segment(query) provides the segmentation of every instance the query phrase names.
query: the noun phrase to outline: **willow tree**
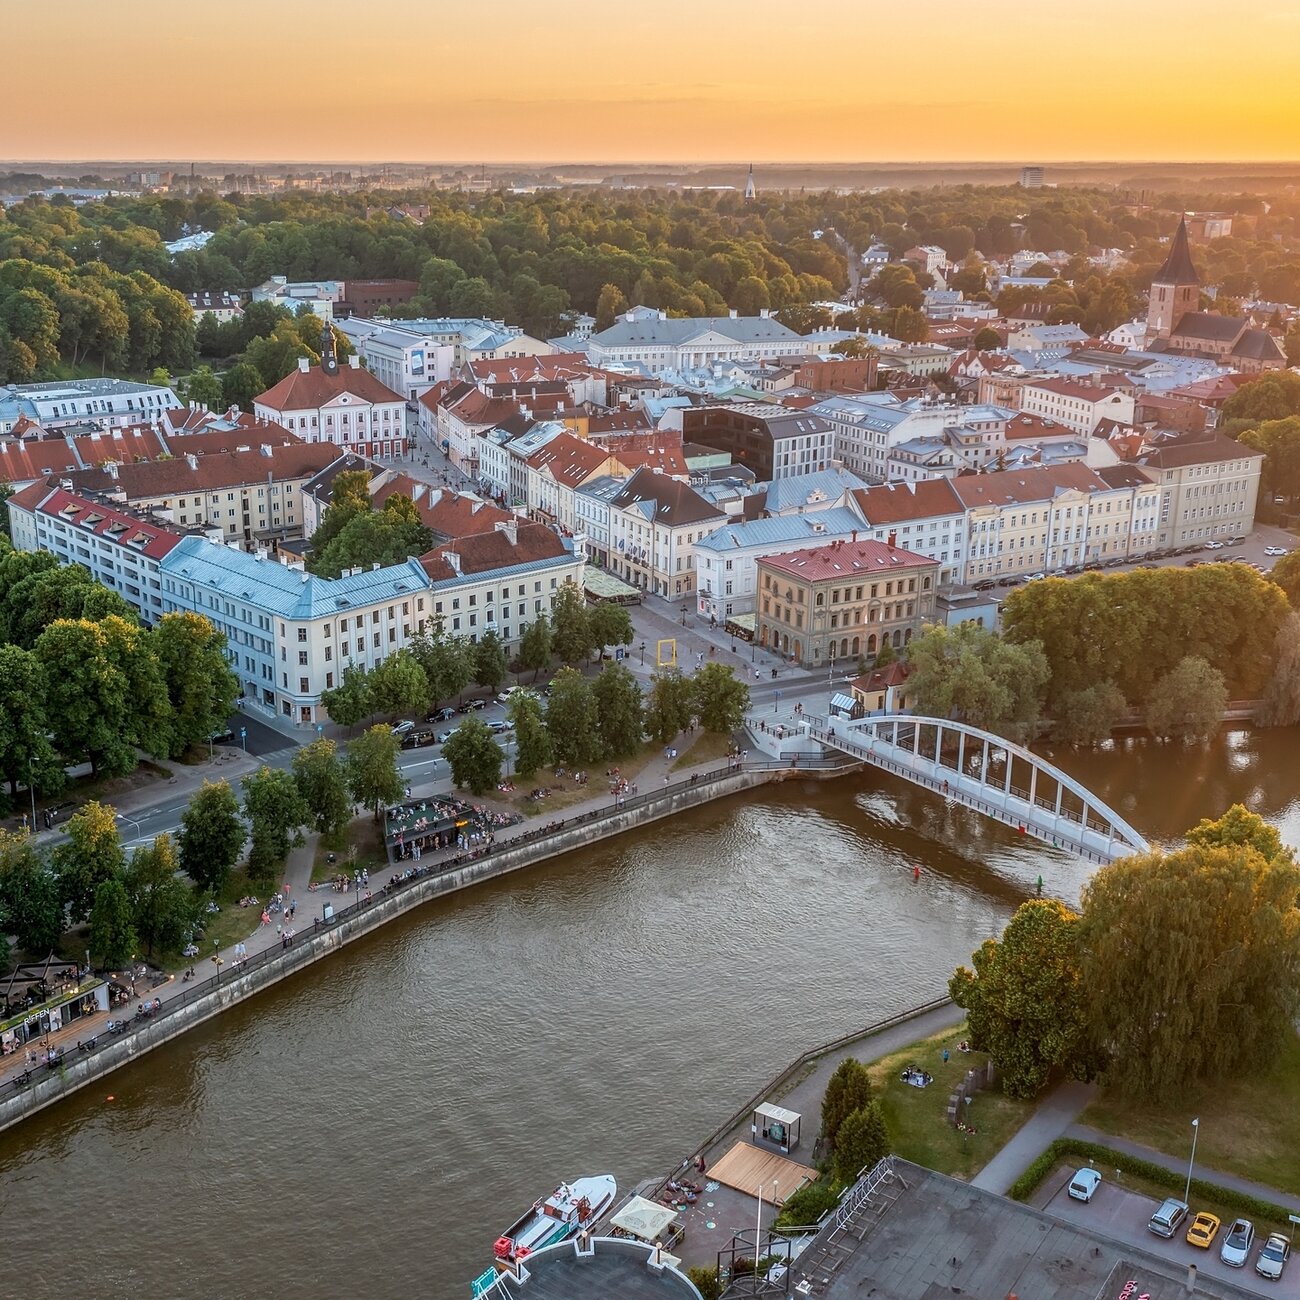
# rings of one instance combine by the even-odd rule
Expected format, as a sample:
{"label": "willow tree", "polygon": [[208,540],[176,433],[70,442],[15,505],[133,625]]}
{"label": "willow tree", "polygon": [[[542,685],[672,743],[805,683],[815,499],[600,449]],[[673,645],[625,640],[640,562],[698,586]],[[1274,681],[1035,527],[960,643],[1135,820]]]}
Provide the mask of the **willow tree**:
{"label": "willow tree", "polygon": [[1079,934],[1081,967],[1092,1039],[1105,1054],[1104,1080],[1127,1096],[1162,1100],[1196,1083],[1268,1066],[1291,1034],[1300,1003],[1300,872],[1289,850],[1264,855],[1276,842],[1260,819],[1235,808],[1217,822],[1201,822],[1186,848],[1172,853],[1157,851],[1124,858],[1098,871],[1085,890]]}

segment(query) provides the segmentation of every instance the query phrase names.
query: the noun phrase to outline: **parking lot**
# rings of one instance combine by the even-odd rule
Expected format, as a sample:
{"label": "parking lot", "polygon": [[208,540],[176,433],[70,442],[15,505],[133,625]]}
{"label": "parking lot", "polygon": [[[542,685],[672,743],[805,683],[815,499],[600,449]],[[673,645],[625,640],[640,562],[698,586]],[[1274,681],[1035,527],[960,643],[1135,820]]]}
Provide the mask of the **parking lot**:
{"label": "parking lot", "polygon": [[[1047,1181],[1034,1201],[1049,1214],[1070,1225],[1086,1229],[1169,1261],[1182,1270],[1193,1264],[1206,1282],[1226,1282],[1249,1294],[1300,1300],[1300,1271],[1294,1259],[1288,1262],[1280,1281],[1265,1280],[1255,1272],[1254,1261],[1263,1241],[1258,1235],[1245,1268],[1232,1268],[1219,1261],[1219,1249],[1227,1227],[1226,1223],[1208,1251],[1189,1245],[1184,1238],[1191,1215],[1172,1239],[1162,1239],[1148,1230],[1147,1223],[1160,1202],[1150,1197],[1126,1190],[1106,1180],[1106,1170],[1102,1167],[1102,1183],[1088,1204],[1069,1198],[1066,1187],[1073,1170],[1060,1171]],[[1193,1199],[1191,1214],[1198,1209]]]}

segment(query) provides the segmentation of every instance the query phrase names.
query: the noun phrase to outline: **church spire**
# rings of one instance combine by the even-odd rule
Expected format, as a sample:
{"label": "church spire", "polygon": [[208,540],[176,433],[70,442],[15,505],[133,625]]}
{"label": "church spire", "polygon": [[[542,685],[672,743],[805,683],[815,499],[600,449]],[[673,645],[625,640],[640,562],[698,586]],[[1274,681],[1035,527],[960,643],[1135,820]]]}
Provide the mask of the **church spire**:
{"label": "church spire", "polygon": [[744,191],[743,197],[745,201],[753,201],[756,197],[756,192],[754,180],[753,167],[752,162],[749,167],[747,180]]}
{"label": "church spire", "polygon": [[1185,218],[1183,216],[1172,240],[1168,255],[1162,267],[1153,280],[1153,284],[1172,285],[1199,285],[1199,278],[1192,261]]}
{"label": "church spire", "polygon": [[321,369],[324,374],[333,376],[339,374],[339,369],[335,349],[335,344],[331,322],[327,320],[322,323],[321,350]]}

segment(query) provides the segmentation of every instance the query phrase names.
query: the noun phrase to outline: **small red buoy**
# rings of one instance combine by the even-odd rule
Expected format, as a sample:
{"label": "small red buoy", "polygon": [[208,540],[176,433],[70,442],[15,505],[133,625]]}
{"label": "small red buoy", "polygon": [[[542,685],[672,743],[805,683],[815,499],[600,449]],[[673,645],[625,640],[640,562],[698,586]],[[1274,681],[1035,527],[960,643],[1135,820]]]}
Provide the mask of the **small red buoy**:
{"label": "small red buoy", "polygon": [[919,865],[914,865],[913,872],[914,880],[919,881],[921,873],[921,869]]}

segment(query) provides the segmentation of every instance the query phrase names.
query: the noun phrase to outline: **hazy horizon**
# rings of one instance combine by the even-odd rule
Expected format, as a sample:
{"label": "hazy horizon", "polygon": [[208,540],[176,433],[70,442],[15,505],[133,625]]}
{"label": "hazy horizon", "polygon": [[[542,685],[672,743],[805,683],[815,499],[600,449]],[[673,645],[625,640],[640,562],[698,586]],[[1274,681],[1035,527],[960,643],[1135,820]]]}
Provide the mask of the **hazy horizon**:
{"label": "hazy horizon", "polygon": [[1289,162],[1300,138],[1300,111],[1292,85],[1292,53],[1300,42],[1300,8],[1291,0],[1260,0],[1247,22],[1212,0],[1097,0],[1084,11],[989,0],[975,16],[966,0],[935,0],[923,11],[876,11],[857,0],[829,0],[793,21],[784,0],[718,0],[704,9],[676,0],[631,9],[587,0],[553,0],[550,5],[499,0],[489,14],[404,0],[378,0],[360,12],[344,0],[228,0],[219,21],[166,0],[66,0],[59,6],[10,6],[11,47],[51,54],[15,61],[9,72],[9,102],[40,107],[0,147],[34,160],[226,158],[255,163],[353,159],[357,165],[448,159],[447,165],[535,166],[560,156],[567,164],[700,166],[731,158],[767,165],[812,153],[825,165],[863,163],[863,154],[902,154],[921,164],[1059,158],[1090,162]]}

